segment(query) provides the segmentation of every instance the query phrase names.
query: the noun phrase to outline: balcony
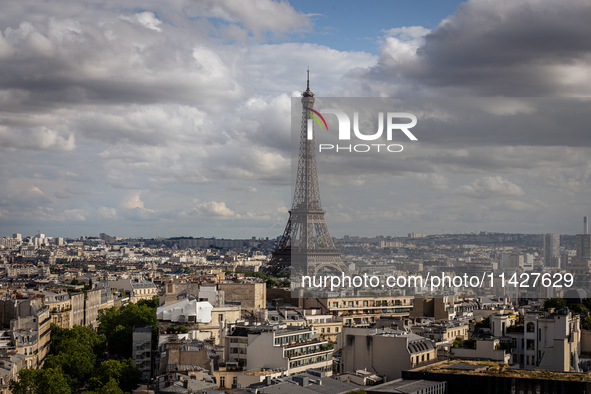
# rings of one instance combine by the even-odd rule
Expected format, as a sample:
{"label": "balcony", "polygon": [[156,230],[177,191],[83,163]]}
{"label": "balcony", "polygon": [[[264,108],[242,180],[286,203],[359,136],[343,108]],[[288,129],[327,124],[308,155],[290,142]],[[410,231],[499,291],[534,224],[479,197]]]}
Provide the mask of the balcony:
{"label": "balcony", "polygon": [[325,342],[320,344],[311,346],[307,346],[299,348],[284,351],[285,357],[292,359],[312,355],[318,353],[329,352],[334,349],[334,345]]}

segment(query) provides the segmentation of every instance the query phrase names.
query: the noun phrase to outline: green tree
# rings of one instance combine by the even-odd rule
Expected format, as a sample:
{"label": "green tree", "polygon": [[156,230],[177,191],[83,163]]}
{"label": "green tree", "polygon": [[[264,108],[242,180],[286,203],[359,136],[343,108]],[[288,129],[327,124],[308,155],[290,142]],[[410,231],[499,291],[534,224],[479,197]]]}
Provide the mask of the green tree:
{"label": "green tree", "polygon": [[124,392],[131,392],[137,388],[141,377],[141,374],[131,359],[125,360],[108,360],[101,363],[99,368],[89,382],[89,389],[102,392],[104,388],[114,381],[119,388]]}
{"label": "green tree", "polygon": [[157,296],[153,296],[152,299],[148,300],[141,300],[137,302],[137,304],[138,306],[145,305],[151,308],[157,308],[159,305],[159,297]]}
{"label": "green tree", "polygon": [[155,336],[157,332],[156,308],[151,308],[146,305],[129,304],[118,309],[114,307],[109,309],[100,310],[98,319],[100,323],[99,329],[107,338],[108,349],[111,354],[115,354],[127,359],[131,357],[133,327],[141,327],[151,325]]}
{"label": "green tree", "polygon": [[24,369],[19,372],[18,380],[14,379],[10,382],[9,388],[13,394],[71,394],[71,390],[68,384],[67,380],[59,369],[45,368],[40,370],[28,369]]}
{"label": "green tree", "polygon": [[55,348],[53,354],[47,357],[44,365],[44,369],[58,369],[62,371],[67,381],[69,386],[72,390],[76,391],[83,387],[90,377],[94,368],[96,358],[92,347],[73,338],[66,338]]}
{"label": "green tree", "polygon": [[87,393],[85,394],[125,394],[125,393],[119,386],[116,380],[112,378],[110,378],[108,382],[106,384],[95,390],[85,392]]}
{"label": "green tree", "polygon": [[587,330],[591,330],[591,316],[588,316],[581,324],[583,329]]}
{"label": "green tree", "polygon": [[63,329],[53,324],[51,326],[52,354],[56,354],[61,351],[68,351],[68,349],[64,349],[61,345],[64,340],[68,339],[72,339],[79,343],[89,346],[97,356],[102,354],[106,349],[106,338],[104,334],[100,335],[90,328],[85,326],[75,326],[71,329]]}
{"label": "green tree", "polygon": [[569,306],[571,307],[573,312],[579,314],[585,312],[589,312],[589,309],[583,304],[577,304]]}
{"label": "green tree", "polygon": [[562,298],[551,298],[549,299],[544,301],[544,305],[543,309],[546,311],[551,308],[558,309],[562,309],[566,307],[566,300]]}

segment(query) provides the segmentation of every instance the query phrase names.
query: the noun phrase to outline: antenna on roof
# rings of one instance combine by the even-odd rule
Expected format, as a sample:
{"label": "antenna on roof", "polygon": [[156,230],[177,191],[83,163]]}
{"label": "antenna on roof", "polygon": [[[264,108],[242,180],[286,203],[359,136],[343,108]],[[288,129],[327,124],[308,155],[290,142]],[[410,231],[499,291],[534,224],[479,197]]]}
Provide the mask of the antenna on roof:
{"label": "antenna on roof", "polygon": [[307,75],[307,88],[308,92],[310,90],[309,87],[309,79],[310,81],[309,74],[309,68],[308,66]]}

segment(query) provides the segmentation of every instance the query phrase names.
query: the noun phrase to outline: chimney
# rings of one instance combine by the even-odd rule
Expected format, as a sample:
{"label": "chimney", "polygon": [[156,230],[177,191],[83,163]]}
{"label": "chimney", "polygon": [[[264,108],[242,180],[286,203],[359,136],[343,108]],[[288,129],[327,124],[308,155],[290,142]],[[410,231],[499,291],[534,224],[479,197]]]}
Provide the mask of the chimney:
{"label": "chimney", "polygon": [[588,234],[588,223],[587,216],[584,216],[584,225],[583,234]]}

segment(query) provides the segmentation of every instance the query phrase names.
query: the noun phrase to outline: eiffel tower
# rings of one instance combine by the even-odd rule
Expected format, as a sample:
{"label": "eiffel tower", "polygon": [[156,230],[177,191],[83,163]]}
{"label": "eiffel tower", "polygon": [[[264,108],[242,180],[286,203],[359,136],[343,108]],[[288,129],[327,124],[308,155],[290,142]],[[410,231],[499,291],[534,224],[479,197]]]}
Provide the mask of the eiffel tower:
{"label": "eiffel tower", "polygon": [[343,262],[341,254],[334,244],[326,224],[320,198],[315,151],[315,138],[308,139],[308,129],[313,127],[312,118],[309,109],[313,109],[315,101],[314,95],[309,86],[309,71],[308,69],[307,89],[302,95],[302,115],[298,165],[294,200],[287,225],[269,264],[269,271],[276,273],[291,266],[292,275],[307,275],[314,276],[324,274],[349,274],[349,270]]}

